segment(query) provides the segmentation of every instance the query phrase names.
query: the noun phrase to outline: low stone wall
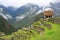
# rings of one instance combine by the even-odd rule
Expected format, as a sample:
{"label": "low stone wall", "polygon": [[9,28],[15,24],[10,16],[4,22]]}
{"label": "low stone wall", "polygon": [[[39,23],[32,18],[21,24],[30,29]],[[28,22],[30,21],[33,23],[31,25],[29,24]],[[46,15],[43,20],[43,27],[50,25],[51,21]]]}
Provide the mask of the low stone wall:
{"label": "low stone wall", "polygon": [[60,18],[54,18],[54,22],[58,24],[60,24]]}

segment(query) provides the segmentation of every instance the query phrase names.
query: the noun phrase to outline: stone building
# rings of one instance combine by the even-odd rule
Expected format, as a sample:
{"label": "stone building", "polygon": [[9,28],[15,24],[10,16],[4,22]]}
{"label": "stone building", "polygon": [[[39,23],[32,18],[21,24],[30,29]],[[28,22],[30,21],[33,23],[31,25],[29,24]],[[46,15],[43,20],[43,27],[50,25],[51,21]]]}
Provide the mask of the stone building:
{"label": "stone building", "polygon": [[44,15],[43,13],[44,17],[44,18],[48,18],[49,16],[49,18],[53,17],[54,12],[53,9],[49,8],[46,8],[44,11]]}

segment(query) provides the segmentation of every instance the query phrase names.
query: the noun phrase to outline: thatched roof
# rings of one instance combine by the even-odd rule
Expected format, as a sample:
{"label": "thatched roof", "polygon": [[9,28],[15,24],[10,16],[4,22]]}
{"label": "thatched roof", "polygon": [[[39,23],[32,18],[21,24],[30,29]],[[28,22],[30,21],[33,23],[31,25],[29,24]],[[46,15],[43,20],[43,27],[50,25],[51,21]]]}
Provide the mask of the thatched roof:
{"label": "thatched roof", "polygon": [[45,8],[44,11],[53,11],[53,9],[51,8]]}

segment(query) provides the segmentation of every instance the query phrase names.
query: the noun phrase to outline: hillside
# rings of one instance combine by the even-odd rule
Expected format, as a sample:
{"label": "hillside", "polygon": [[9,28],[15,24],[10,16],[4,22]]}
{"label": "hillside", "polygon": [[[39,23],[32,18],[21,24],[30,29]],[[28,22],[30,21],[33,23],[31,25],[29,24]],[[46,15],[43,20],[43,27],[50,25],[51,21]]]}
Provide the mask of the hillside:
{"label": "hillside", "polygon": [[48,22],[48,20],[44,19],[40,19],[40,20],[33,23],[31,27],[26,27],[28,28],[23,27],[23,28],[18,30],[10,35],[8,35],[0,37],[1,40],[60,40],[60,24],[56,24],[55,22]]}
{"label": "hillside", "polygon": [[40,13],[36,15],[28,15],[23,19],[14,24],[13,24],[15,29],[19,29],[20,28],[29,26],[36,21],[38,21],[43,15],[43,13]]}
{"label": "hillside", "polygon": [[0,17],[0,32],[2,32],[6,34],[9,34],[15,29],[11,26],[13,25],[10,25],[1,15]]}

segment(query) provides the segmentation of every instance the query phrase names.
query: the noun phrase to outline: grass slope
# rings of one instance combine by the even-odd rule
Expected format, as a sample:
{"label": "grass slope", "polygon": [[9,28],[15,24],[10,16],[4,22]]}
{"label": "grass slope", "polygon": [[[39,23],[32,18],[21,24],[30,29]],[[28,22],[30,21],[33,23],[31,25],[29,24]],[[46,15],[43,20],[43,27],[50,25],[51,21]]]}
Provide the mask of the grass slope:
{"label": "grass slope", "polygon": [[[0,37],[0,40],[4,40],[2,39],[7,40],[60,40],[60,24],[58,24],[50,22],[44,22],[41,26],[41,22],[43,21],[40,20],[36,22],[31,25],[35,26],[39,28],[32,28],[28,29],[28,28],[23,29],[19,29],[19,30],[15,32],[10,35],[8,35]],[[44,33],[41,32],[43,31],[36,30],[40,28],[40,27],[44,29]],[[51,25],[52,28],[50,29],[45,25],[43,24]],[[43,35],[42,36],[42,34],[43,34]]]}

